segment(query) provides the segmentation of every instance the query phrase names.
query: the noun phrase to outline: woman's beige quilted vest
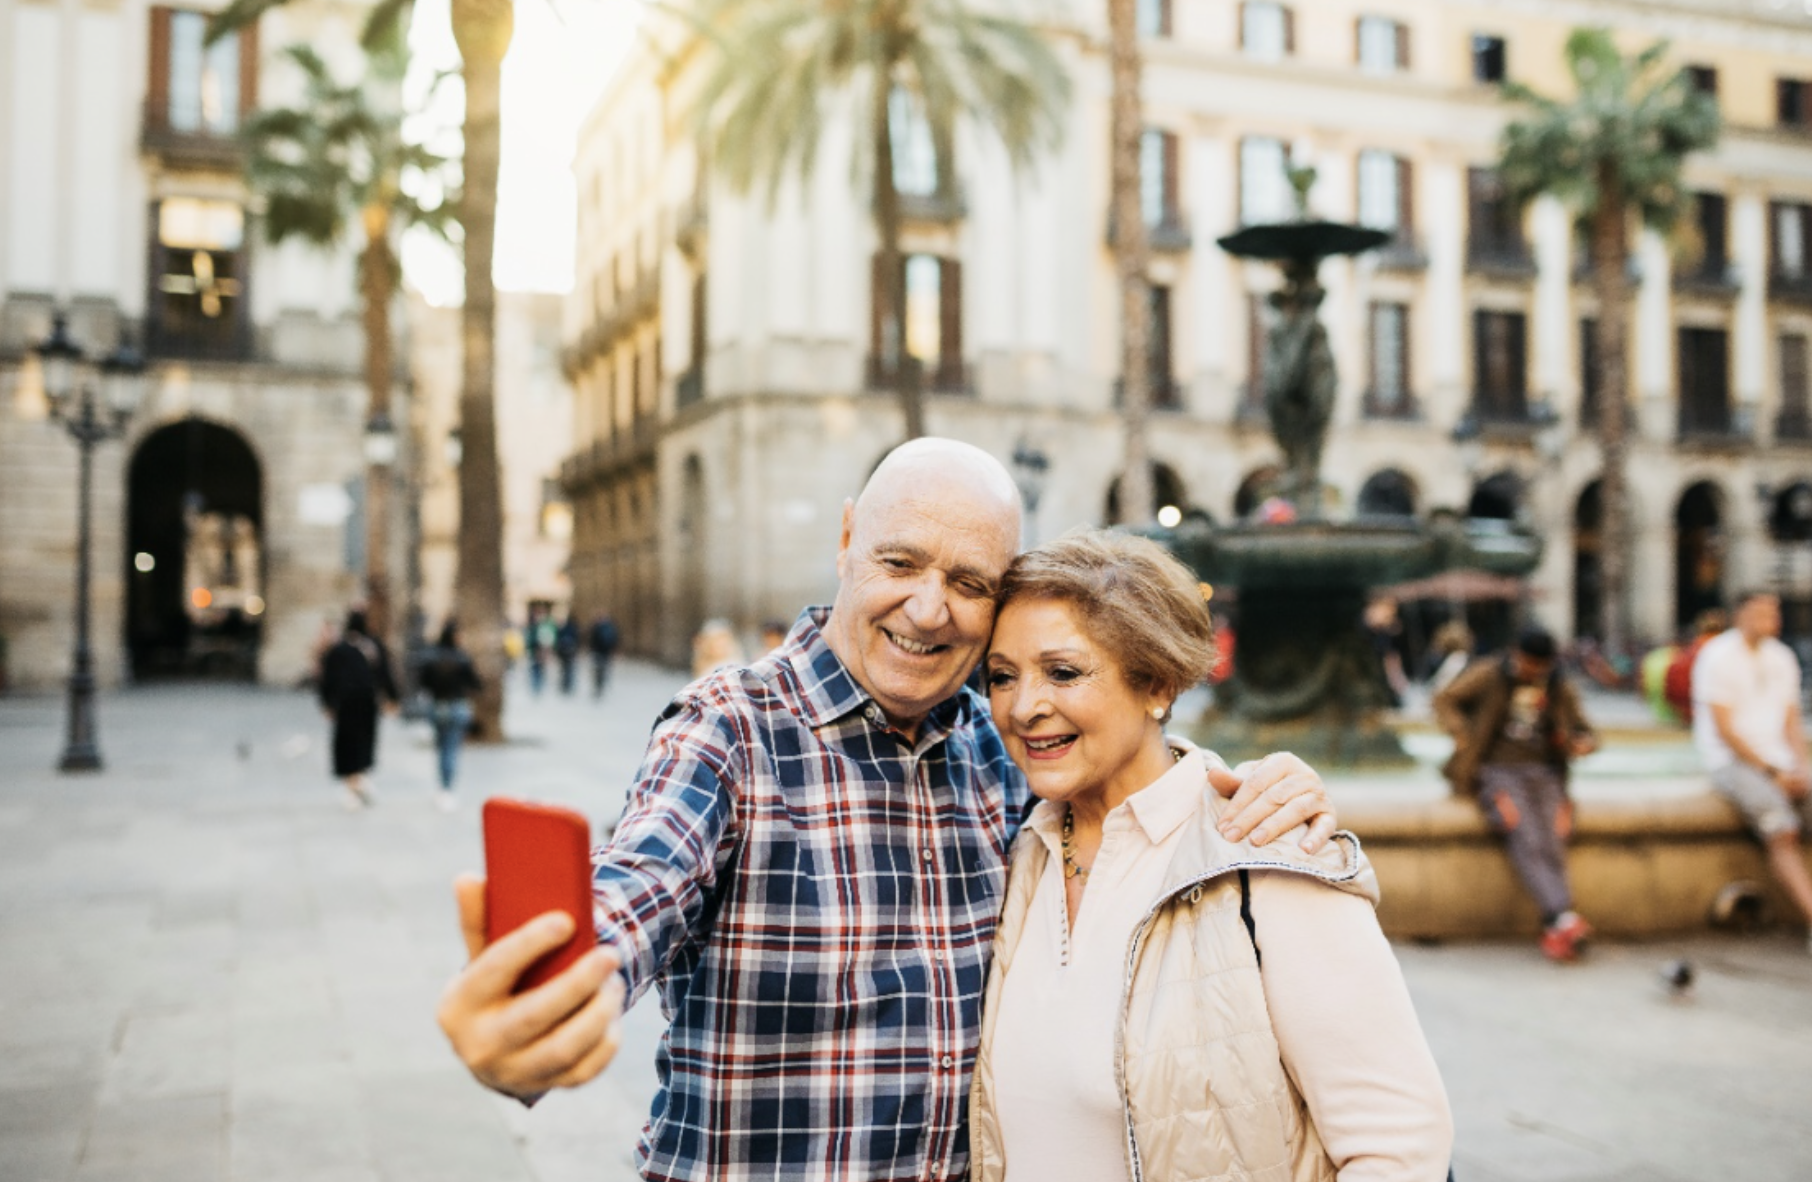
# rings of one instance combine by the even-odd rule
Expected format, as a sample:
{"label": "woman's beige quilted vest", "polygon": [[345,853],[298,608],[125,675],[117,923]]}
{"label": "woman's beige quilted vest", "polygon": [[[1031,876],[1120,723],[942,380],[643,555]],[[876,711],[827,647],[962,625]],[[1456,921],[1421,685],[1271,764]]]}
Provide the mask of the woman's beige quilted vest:
{"label": "woman's beige quilted vest", "polygon": [[[1129,948],[1117,1043],[1129,1177],[1135,1182],[1204,1182],[1211,1179],[1263,1182],[1331,1182],[1337,1174],[1308,1118],[1303,1099],[1284,1069],[1265,1002],[1256,954],[1241,914],[1240,869],[1304,873],[1377,903],[1377,882],[1355,836],[1343,831],[1317,855],[1305,855],[1289,839],[1259,848],[1225,841],[1213,827],[1225,802],[1209,787],[1204,808],[1172,859],[1161,898],[1137,929]],[[1002,1182],[1006,1167],[994,1103],[991,1060],[996,1008],[1048,856],[1043,843],[1028,830],[1016,841],[988,986],[971,1099],[971,1167],[973,1182]]]}

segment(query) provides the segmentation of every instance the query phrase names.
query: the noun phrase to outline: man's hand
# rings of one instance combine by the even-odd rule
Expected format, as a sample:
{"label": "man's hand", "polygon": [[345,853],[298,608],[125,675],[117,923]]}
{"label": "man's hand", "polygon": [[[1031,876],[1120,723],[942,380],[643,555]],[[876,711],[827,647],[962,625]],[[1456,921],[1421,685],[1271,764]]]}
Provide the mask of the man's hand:
{"label": "man's hand", "polygon": [[1790,800],[1804,799],[1812,788],[1812,778],[1803,766],[1789,769],[1775,769],[1771,774],[1775,782]]}
{"label": "man's hand", "polygon": [[486,947],[484,879],[464,874],[454,882],[461,926],[471,960],[444,989],[437,1020],[456,1053],[482,1084],[505,1093],[528,1097],[556,1087],[575,1087],[597,1076],[610,1062],[618,1049],[625,989],[616,956],[602,948],[593,950],[558,976],[517,996],[511,987],[536,959],[563,944],[572,933],[572,917],[560,911],[545,913]]}
{"label": "man's hand", "polygon": [[1211,762],[1209,773],[1210,786],[1231,800],[1219,823],[1219,831],[1230,841],[1242,840],[1250,831],[1252,843],[1262,845],[1308,821],[1309,829],[1299,845],[1305,852],[1314,853],[1324,845],[1337,827],[1335,812],[1320,776],[1300,758],[1288,753],[1274,753],[1258,761],[1248,761],[1231,770]]}
{"label": "man's hand", "polygon": [[1578,734],[1571,737],[1568,741],[1568,750],[1571,757],[1580,758],[1595,752],[1599,746],[1597,738],[1593,735],[1587,734]]}

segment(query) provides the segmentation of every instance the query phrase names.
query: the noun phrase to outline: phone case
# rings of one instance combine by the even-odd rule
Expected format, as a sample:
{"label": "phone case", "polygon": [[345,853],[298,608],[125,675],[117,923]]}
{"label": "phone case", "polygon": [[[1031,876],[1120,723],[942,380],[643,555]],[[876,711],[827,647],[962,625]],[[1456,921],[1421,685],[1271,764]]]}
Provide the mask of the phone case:
{"label": "phone case", "polygon": [[596,936],[591,911],[589,824],[584,816],[567,808],[494,796],[481,809],[486,865],[486,941],[491,942],[550,910],[564,910],[575,919],[575,931],[570,941],[535,961],[517,982],[515,993],[530,989],[559,974],[595,946]]}

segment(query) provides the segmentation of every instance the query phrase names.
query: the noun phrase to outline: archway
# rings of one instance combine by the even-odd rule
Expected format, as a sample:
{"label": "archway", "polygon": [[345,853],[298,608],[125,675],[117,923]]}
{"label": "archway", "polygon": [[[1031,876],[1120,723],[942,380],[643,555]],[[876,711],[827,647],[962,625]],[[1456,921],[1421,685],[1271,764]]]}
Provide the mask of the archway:
{"label": "archway", "polygon": [[1602,498],[1600,481],[1594,480],[1581,491],[1574,512],[1573,628],[1575,636],[1603,640],[1602,529]]}
{"label": "archway", "polygon": [[1514,472],[1502,471],[1484,479],[1476,485],[1468,502],[1467,517],[1475,519],[1514,520],[1519,514],[1523,492],[1523,482]]}
{"label": "archway", "polygon": [[1406,474],[1397,468],[1386,468],[1374,474],[1365,481],[1360,490],[1356,502],[1356,514],[1360,517],[1383,517],[1412,518],[1416,515],[1417,491],[1414,481]]}
{"label": "archway", "polygon": [[[1152,484],[1154,500],[1154,514],[1165,524],[1166,509],[1175,511],[1175,520],[1167,524],[1175,524],[1192,509],[1187,491],[1179,475],[1165,463],[1153,463],[1152,468]],[[1120,512],[1120,495],[1121,479],[1117,476],[1110,485],[1106,498],[1105,517],[1107,524],[1120,524],[1123,519]]]}
{"label": "archway", "polygon": [[1687,488],[1680,498],[1675,515],[1676,537],[1676,598],[1675,627],[1681,631],[1688,629],[1702,610],[1723,607],[1724,542],[1722,532],[1722,493],[1711,482],[1699,482]]}
{"label": "archway", "polygon": [[1278,466],[1267,464],[1249,473],[1236,490],[1233,507],[1235,520],[1242,520],[1250,516],[1277,486],[1282,476],[1282,471]]}
{"label": "archway", "polygon": [[191,417],[151,432],[140,442],[132,458],[128,478],[126,641],[134,677],[197,676],[254,679],[265,606],[261,465],[245,440],[235,430]]}

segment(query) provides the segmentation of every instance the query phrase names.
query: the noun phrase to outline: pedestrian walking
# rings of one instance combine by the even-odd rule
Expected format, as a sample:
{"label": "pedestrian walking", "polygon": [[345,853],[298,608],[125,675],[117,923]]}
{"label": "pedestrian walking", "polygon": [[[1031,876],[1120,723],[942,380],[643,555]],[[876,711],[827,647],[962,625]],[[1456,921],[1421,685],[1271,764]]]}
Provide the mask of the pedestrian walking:
{"label": "pedestrian walking", "polygon": [[1544,930],[1539,944],[1544,955],[1557,962],[1575,960],[1593,931],[1574,909],[1565,860],[1565,846],[1573,825],[1567,778],[1570,761],[1597,749],[1597,737],[1583,715],[1577,694],[1558,666],[1554,637],[1540,628],[1526,629],[1508,654],[1475,662],[1435,695],[1431,703],[1437,721],[1455,740],[1455,750],[1443,770],[1458,794],[1474,796],[1494,829],[1505,838],[1511,862],[1539,908]]}
{"label": "pedestrian walking", "polygon": [[435,646],[425,655],[420,674],[420,685],[431,696],[430,719],[435,734],[440,786],[437,803],[445,812],[456,808],[454,788],[459,752],[474,717],[469,697],[480,689],[480,682],[470,656],[461,648],[456,620],[447,620]]}
{"label": "pedestrian walking", "polygon": [[554,652],[560,668],[560,691],[563,696],[570,696],[575,692],[577,663],[582,643],[580,631],[575,614],[569,610],[567,617],[554,634]]}
{"label": "pedestrian walking", "polygon": [[[638,1150],[638,1169],[649,1180],[762,1178],[798,1182],[844,1179],[956,1179],[968,1174],[968,1076],[979,1038],[981,997],[1009,848],[1029,795],[968,680],[992,631],[995,593],[1020,537],[1019,495],[1004,466],[978,449],[949,440],[919,439],[890,453],[843,517],[835,605],[806,609],[777,653],[691,682],[661,715],[614,836],[592,856],[595,950],[528,995],[511,995],[522,970],[572,935],[572,921],[555,912],[485,945],[484,880],[464,875],[455,887],[470,961],[443,993],[438,1018],[458,1056],[489,1087],[524,1096],[587,1083],[615,1057],[622,1005],[654,987],[672,1018],[661,1045],[662,1083]],[[1260,762],[1245,780],[1224,772],[1215,790],[1240,795],[1221,820],[1233,837],[1268,833],[1319,847],[1333,827],[1323,786],[1299,761],[1282,755]]]}
{"label": "pedestrian walking", "polygon": [[620,641],[619,629],[613,618],[607,614],[596,617],[589,630],[587,640],[591,660],[593,699],[601,699],[604,695],[608,685],[612,662]]}
{"label": "pedestrian walking", "polygon": [[1753,589],[1738,598],[1733,627],[1705,642],[1692,666],[1693,732],[1695,745],[1716,789],[1740,810],[1749,826],[1764,844],[1771,870],[1808,925],[1812,925],[1812,881],[1803,859],[1800,836],[1812,823],[1812,767],[1800,704],[1801,673],[1792,651],[1780,641],[1781,611],[1777,594]]}
{"label": "pedestrian walking", "polygon": [[393,708],[400,698],[388,655],[381,641],[371,635],[364,611],[354,610],[348,615],[340,640],[324,653],[319,693],[321,704],[331,723],[332,771],[346,788],[348,808],[368,808],[374,800],[365,778],[374,765],[380,707],[386,704]]}
{"label": "pedestrian walking", "polygon": [[546,664],[553,646],[556,630],[546,609],[539,606],[531,606],[523,631],[523,642],[528,664],[531,694],[538,697],[544,688],[546,677]]}

